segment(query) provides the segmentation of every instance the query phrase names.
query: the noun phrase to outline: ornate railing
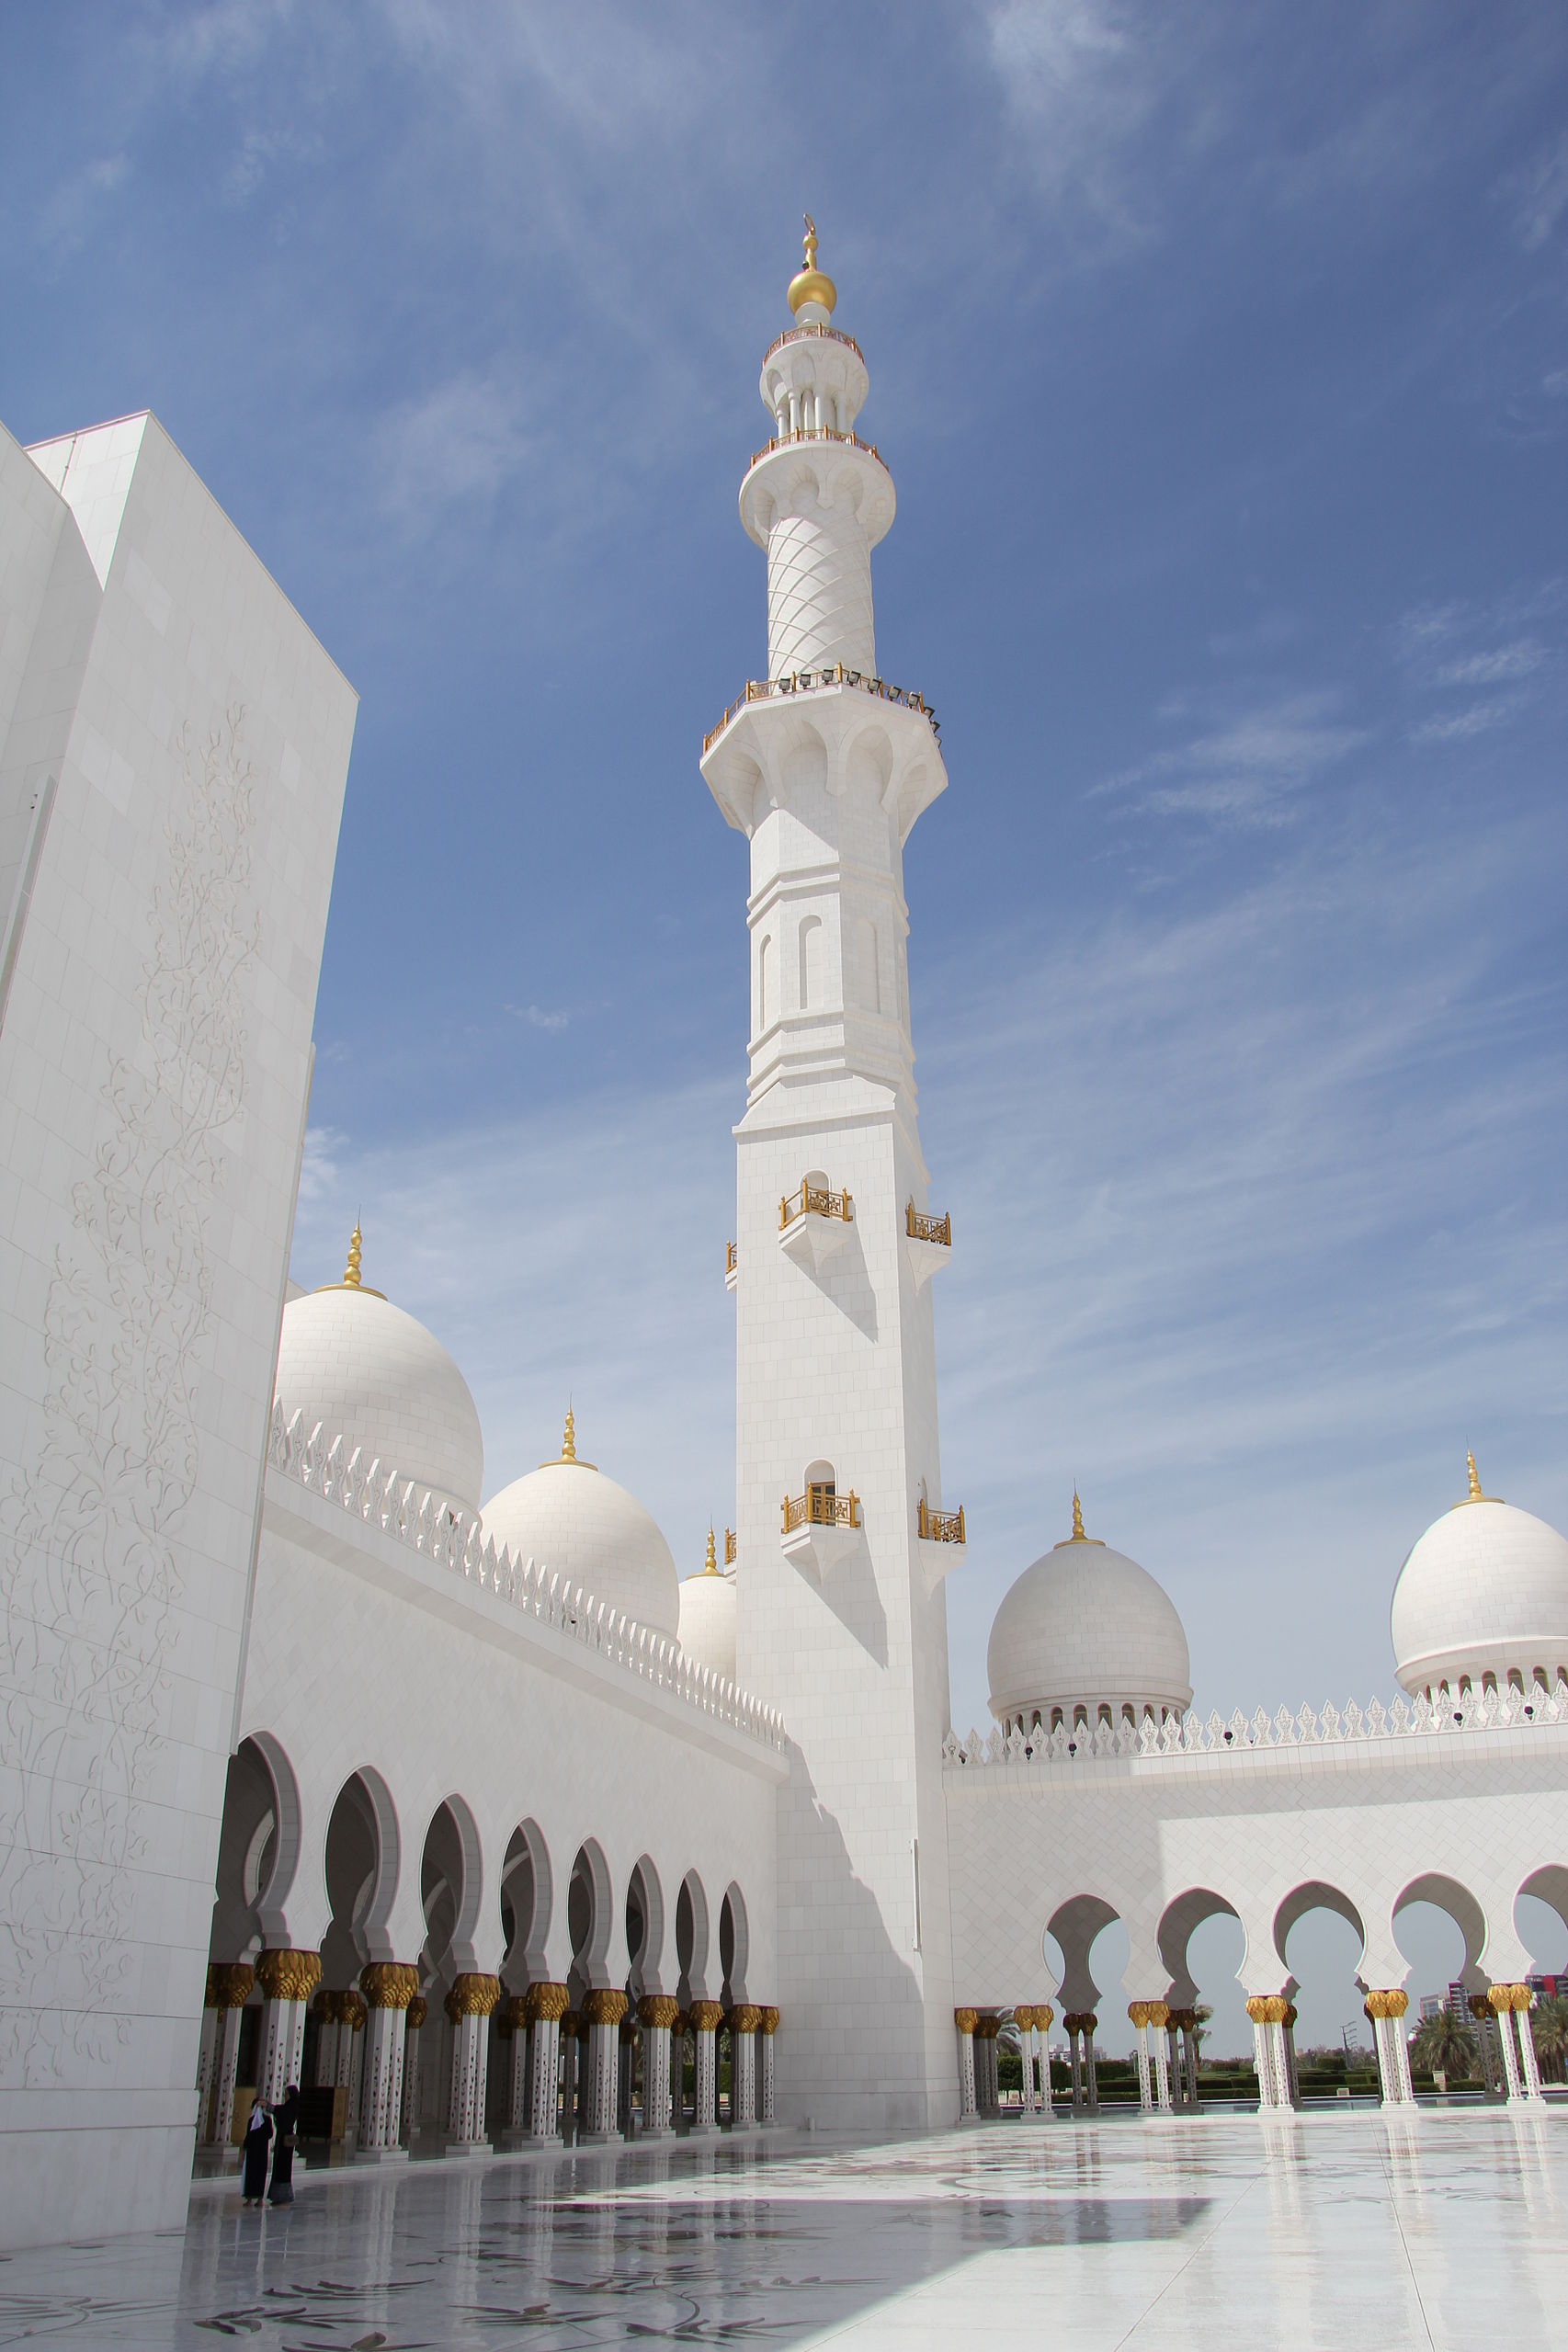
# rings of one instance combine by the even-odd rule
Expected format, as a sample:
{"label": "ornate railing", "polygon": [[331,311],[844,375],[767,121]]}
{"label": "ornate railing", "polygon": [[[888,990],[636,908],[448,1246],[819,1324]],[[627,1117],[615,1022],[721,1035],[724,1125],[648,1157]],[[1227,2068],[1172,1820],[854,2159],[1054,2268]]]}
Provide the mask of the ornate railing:
{"label": "ornate railing", "polygon": [[951,1246],[951,1226],[950,1212],[939,1218],[916,1210],[911,1197],[906,1210],[906,1230],[909,1238]]}
{"label": "ornate railing", "polygon": [[274,1403],[267,1457],[271,1469],[471,1584],[492,1593],[523,1615],[575,1640],[612,1666],[669,1692],[678,1701],[727,1724],[778,1752],[785,1747],[785,1728],[779,1714],[687,1657],[674,1641],[632,1620],[532,1560],[519,1561],[484,1536],[479,1519],[371,1460],[339,1437],[327,1439],[320,1424],[307,1436],[300,1411],[285,1423],[280,1405]]}
{"label": "ornate railing", "polygon": [[725,1268],[726,1276],[735,1273],[738,1268],[738,1244],[734,1241],[728,1241],[725,1246]]}
{"label": "ornate railing", "polygon": [[724,1535],[724,1562],[727,1567],[735,1564],[737,1557],[737,1540],[735,1530],[726,1528]]}
{"label": "ornate railing", "polygon": [[842,331],[824,324],[808,323],[782,332],[768,347],[764,356],[763,366],[782,347],[808,337],[828,338],[847,346],[864,364],[863,353],[854,338]]}
{"label": "ornate railing", "polygon": [[1387,1708],[1375,1698],[1365,1710],[1351,1701],[1343,1714],[1330,1703],[1320,1713],[1306,1706],[1294,1714],[1283,1707],[1272,1717],[1260,1707],[1250,1719],[1237,1710],[1228,1721],[1213,1711],[1205,1722],[1194,1714],[1155,1722],[1060,1726],[1054,1731],[994,1728],[987,1736],[973,1731],[962,1741],[950,1732],[941,1747],[945,1765],[961,1769],[1020,1764],[1040,1770],[1107,1758],[1173,1757],[1185,1755],[1241,1756],[1261,1750],[1298,1749],[1417,1736],[1456,1740],[1481,1731],[1537,1729],[1568,1722],[1568,1682],[1560,1677],[1552,1688],[1538,1681],[1529,1691],[1483,1691],[1450,1699],[1444,1693],[1432,1702],[1401,1697]]}
{"label": "ornate railing", "polygon": [[747,473],[765,458],[781,449],[801,444],[824,441],[847,446],[870,456],[888,471],[876,445],[865,442],[851,431],[827,426],[809,426],[796,428],[778,436],[753,452],[748,461]]}
{"label": "ornate railing", "polygon": [[963,1506],[952,1513],[933,1509],[922,1496],[918,1504],[917,1522],[919,1538],[924,1540],[961,1545],[966,1541]]}
{"label": "ornate railing", "polygon": [[776,680],[748,681],[744,693],[727,707],[719,722],[703,737],[702,751],[704,756],[737,713],[753,702],[822,687],[847,687],[911,710],[926,717],[939,745],[941,731],[936,715],[918,692],[899,687],[879,677],[869,677],[839,663],[815,671],[801,671]]}
{"label": "ornate railing", "polygon": [[852,1197],[848,1191],[835,1192],[824,1187],[814,1186],[803,1178],[802,1184],[794,1195],[781,1197],[779,1207],[779,1227],[781,1231],[808,1212],[846,1222],[854,1221]]}
{"label": "ornate railing", "polygon": [[784,1499],[782,1506],[782,1532],[787,1535],[803,1526],[842,1526],[857,1528],[861,1525],[858,1499],[853,1489],[847,1495],[841,1495],[820,1487],[813,1487],[799,1497]]}

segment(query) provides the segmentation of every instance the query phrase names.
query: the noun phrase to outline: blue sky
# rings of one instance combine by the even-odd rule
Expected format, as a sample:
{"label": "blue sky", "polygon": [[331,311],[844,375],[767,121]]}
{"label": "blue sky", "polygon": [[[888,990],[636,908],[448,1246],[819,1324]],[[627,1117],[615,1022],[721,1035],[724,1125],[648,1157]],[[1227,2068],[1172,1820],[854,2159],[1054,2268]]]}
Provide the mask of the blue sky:
{"label": "blue sky", "polygon": [[926,1156],[958,1244],[937,1295],[946,1494],[968,1508],[971,1557],[950,1588],[956,1718],[983,1717],[985,1630],[1010,1578],[1064,1529],[1075,1476],[1091,1526],[1158,1574],[1184,1613],[1204,1709],[1389,1692],[1388,1596],[1407,1546],[1462,1487],[1467,1442],[1492,1488],[1564,1526],[1564,626],[1568,614],[1568,19],[1550,6],[1144,6],[1094,0],[846,7],[824,18],[735,5],[134,5],[18,12],[0,106],[0,415],[23,439],[152,405],[363,696],[318,1012],[319,1057],[295,1272],[327,1278],[362,1207],[368,1276],[433,1325],[466,1369],[483,1415],[492,1487],[552,1450],[569,1389],[586,1450],[650,1503],[686,1568],[733,1509],[733,1309],[720,1281],[744,1075],[745,856],[697,776],[699,735],[765,658],[763,567],[734,517],[739,472],[764,429],[755,386],[809,206],[872,378],[864,426],[892,463],[901,508],[876,567],[881,665],[937,707],[952,785],[911,841],[912,991]]}

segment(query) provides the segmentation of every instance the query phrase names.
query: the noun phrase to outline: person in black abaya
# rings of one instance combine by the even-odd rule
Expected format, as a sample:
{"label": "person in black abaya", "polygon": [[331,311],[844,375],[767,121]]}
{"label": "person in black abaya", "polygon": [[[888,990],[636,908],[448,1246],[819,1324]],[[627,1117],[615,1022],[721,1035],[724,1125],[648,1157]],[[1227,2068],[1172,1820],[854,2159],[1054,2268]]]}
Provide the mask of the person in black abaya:
{"label": "person in black abaya", "polygon": [[272,2165],[270,2202],[275,2205],[287,2205],[293,2201],[291,2173],[301,2104],[298,2085],[287,2085],[283,2100],[273,2112],[277,2131],[277,2139]]}
{"label": "person in black abaya", "polygon": [[269,2111],[259,2101],[253,2104],[243,2142],[243,2201],[247,2206],[260,2206],[267,2189],[268,2152],[273,2134],[273,2122]]}

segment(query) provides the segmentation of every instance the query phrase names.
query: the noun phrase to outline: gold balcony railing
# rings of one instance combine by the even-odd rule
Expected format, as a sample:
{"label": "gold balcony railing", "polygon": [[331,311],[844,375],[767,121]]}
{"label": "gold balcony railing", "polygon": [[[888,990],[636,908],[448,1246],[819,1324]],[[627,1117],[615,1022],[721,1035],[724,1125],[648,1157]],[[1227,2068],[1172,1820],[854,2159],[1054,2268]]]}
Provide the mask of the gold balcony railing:
{"label": "gold balcony railing", "polygon": [[779,1227],[781,1232],[807,1212],[847,1222],[853,1220],[852,1197],[848,1191],[835,1192],[826,1187],[813,1185],[804,1177],[801,1187],[795,1195],[781,1197],[779,1208]]}
{"label": "gold balcony railing", "polygon": [[857,1528],[861,1525],[858,1499],[853,1489],[847,1495],[839,1495],[831,1487],[812,1485],[800,1497],[784,1499],[782,1506],[783,1520],[782,1532],[786,1535],[803,1526],[840,1526]]}
{"label": "gold balcony railing", "polygon": [[829,442],[849,447],[869,455],[888,471],[876,445],[865,442],[852,432],[828,426],[798,427],[779,435],[753,452],[748,461],[747,473],[766,457],[782,449],[812,442]]}
{"label": "gold balcony railing", "polygon": [[869,677],[839,663],[815,671],[801,671],[776,680],[748,681],[744,693],[727,706],[719,722],[704,734],[702,744],[703,756],[738,712],[751,703],[817,688],[847,687],[924,715],[939,746],[941,730],[936,714],[917,691],[901,688],[879,677]]}
{"label": "gold balcony railing", "polygon": [[929,1242],[951,1247],[951,1226],[950,1212],[939,1218],[916,1210],[911,1197],[906,1210],[906,1230],[909,1238]]}
{"label": "gold balcony railing", "polygon": [[724,1561],[727,1567],[735,1564],[737,1557],[737,1540],[735,1530],[726,1528],[724,1537]]}
{"label": "gold balcony railing", "polygon": [[847,346],[864,364],[863,355],[856,339],[842,331],[822,324],[808,323],[782,332],[768,347],[764,356],[763,366],[782,347],[810,337],[831,339]]}
{"label": "gold balcony railing", "polygon": [[728,1241],[725,1246],[725,1268],[726,1276],[735,1273],[738,1267],[738,1244],[734,1241]]}
{"label": "gold balcony railing", "polygon": [[961,1506],[957,1512],[949,1513],[931,1508],[923,1496],[918,1503],[918,1533],[920,1540],[962,1545],[966,1542],[964,1513]]}

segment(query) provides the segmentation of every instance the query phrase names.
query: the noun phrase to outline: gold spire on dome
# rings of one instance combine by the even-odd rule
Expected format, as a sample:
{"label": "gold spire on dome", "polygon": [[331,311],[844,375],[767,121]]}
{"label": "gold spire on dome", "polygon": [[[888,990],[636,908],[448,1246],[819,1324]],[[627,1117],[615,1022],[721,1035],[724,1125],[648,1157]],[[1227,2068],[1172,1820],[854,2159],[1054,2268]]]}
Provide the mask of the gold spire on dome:
{"label": "gold spire on dome", "polygon": [[565,1417],[562,1452],[555,1461],[540,1464],[541,1469],[567,1465],[595,1470],[597,1465],[579,1459],[575,1447],[574,1416],[572,1405],[569,1402]]}
{"label": "gold spire on dome", "polygon": [[1472,1449],[1467,1449],[1468,1493],[1460,1502],[1451,1507],[1458,1508],[1477,1501],[1495,1501],[1501,1498],[1487,1496],[1482,1488]]}
{"label": "gold spire on dome", "polygon": [[832,279],[817,268],[818,234],[810,213],[804,215],[803,266],[790,282],[787,297],[791,312],[798,314],[804,303],[815,303],[830,314],[836,304],[836,289]]}
{"label": "gold spire on dome", "polygon": [[1058,1542],[1054,1548],[1061,1549],[1072,1544],[1092,1544],[1104,1548],[1103,1539],[1089,1539],[1085,1532],[1081,1504],[1078,1493],[1074,1484],[1073,1498],[1073,1523],[1071,1535]]}
{"label": "gold spire on dome", "polygon": [[341,1281],[317,1287],[321,1291],[349,1290],[360,1292],[366,1296],[381,1299],[385,1295],[363,1283],[361,1275],[362,1234],[358,1215],[347,1247],[346,1268]]}
{"label": "gold spire on dome", "polygon": [[704,1574],[710,1575],[716,1575],[720,1573],[718,1568],[714,1528],[710,1522],[707,1537]]}

